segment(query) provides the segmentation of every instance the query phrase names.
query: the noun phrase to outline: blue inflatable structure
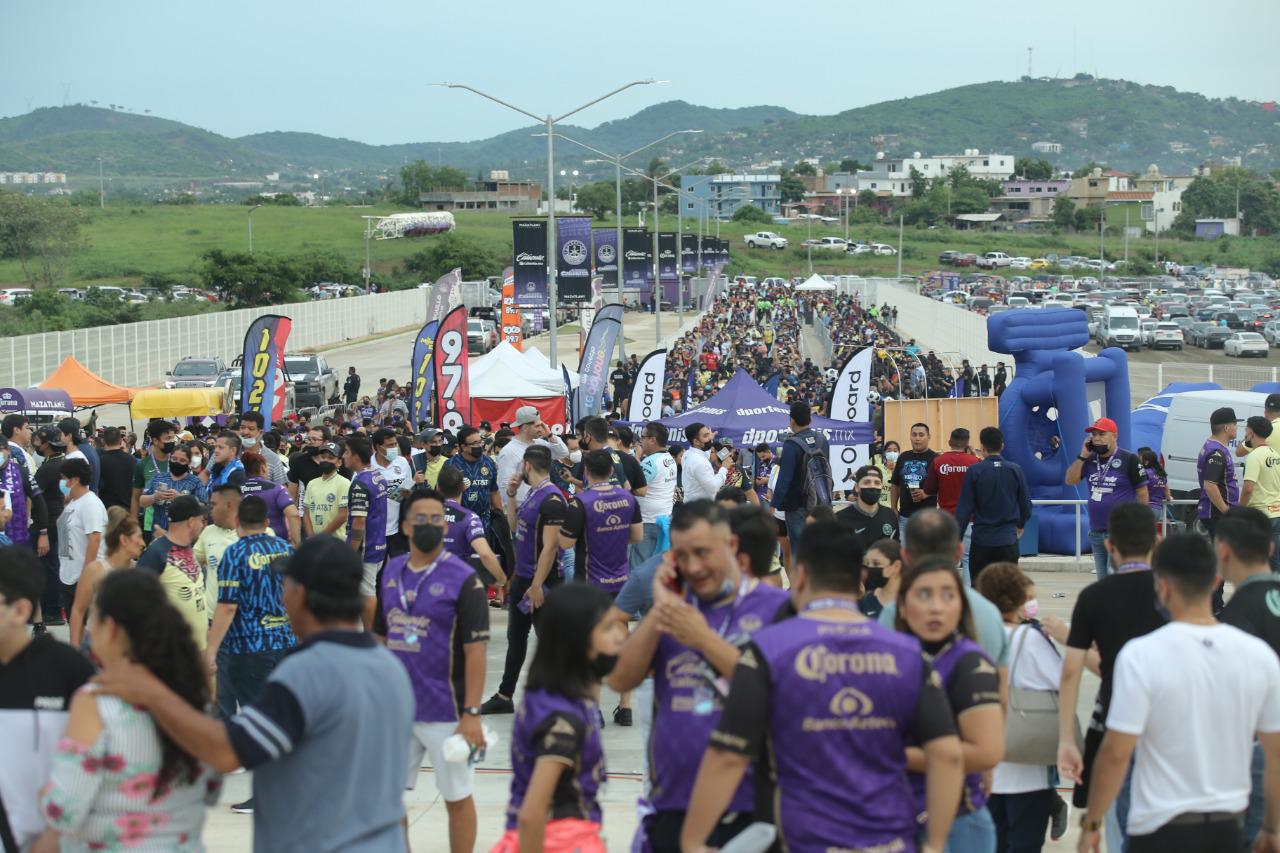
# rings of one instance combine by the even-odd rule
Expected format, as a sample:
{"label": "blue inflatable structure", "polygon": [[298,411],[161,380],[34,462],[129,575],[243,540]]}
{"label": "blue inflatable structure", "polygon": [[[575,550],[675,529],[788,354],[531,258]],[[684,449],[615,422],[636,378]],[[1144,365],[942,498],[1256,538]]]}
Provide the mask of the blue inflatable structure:
{"label": "blue inflatable structure", "polygon": [[[1065,486],[1065,472],[1076,457],[1085,438],[1085,428],[1100,416],[1116,421],[1120,447],[1132,448],[1130,424],[1130,393],[1126,353],[1118,348],[1106,348],[1096,357],[1086,357],[1074,351],[1090,342],[1086,314],[1073,308],[1017,309],[991,315],[987,320],[989,350],[1013,356],[1016,367],[1015,375],[999,401],[999,423],[1005,439],[1005,456],[1024,468],[1032,500],[1074,500],[1088,497],[1084,486]],[[1074,554],[1078,546],[1088,552],[1087,521],[1076,531],[1076,510],[1071,506],[1037,507],[1041,553]],[[1054,449],[1049,439],[1057,435],[1061,446]]]}

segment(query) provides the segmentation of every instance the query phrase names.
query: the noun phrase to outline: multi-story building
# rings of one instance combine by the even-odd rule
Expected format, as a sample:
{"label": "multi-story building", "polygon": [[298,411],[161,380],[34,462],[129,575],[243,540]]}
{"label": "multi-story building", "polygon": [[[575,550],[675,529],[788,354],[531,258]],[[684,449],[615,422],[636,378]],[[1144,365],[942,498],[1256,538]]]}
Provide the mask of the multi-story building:
{"label": "multi-story building", "polygon": [[444,211],[465,210],[495,210],[512,213],[532,213],[538,210],[542,195],[541,185],[534,181],[519,181],[510,179],[508,172],[504,170],[490,171],[489,179],[473,189],[450,188],[426,191],[419,194],[419,204],[423,209]]}
{"label": "multi-story building", "polygon": [[693,175],[686,182],[682,192],[683,214],[686,218],[697,218],[705,213],[713,218],[731,218],[742,204],[752,204],[771,216],[779,216],[781,209],[780,174],[767,174],[721,174],[703,178]]}
{"label": "multi-story building", "polygon": [[1038,141],[1031,144],[1032,150],[1037,153],[1059,154],[1063,151],[1063,144],[1049,141]]}

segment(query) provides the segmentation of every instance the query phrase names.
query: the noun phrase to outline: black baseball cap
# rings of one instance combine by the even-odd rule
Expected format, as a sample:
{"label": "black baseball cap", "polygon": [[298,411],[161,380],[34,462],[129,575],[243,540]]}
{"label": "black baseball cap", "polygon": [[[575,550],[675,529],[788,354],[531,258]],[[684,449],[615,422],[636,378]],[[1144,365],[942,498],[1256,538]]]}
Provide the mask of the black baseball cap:
{"label": "black baseball cap", "polygon": [[1266,411],[1280,412],[1280,393],[1270,393],[1265,400],[1264,407]]}
{"label": "black baseball cap", "polygon": [[291,555],[278,558],[272,564],[273,569],[284,576],[290,577],[309,590],[342,600],[360,597],[360,586],[363,576],[363,567],[357,553],[346,543],[330,535],[321,534],[309,538]]}
{"label": "black baseball cap", "polygon": [[326,442],[310,448],[312,455],[318,455],[326,453],[331,454],[336,458],[341,456],[341,452],[337,444],[333,442]]}
{"label": "black baseball cap", "polygon": [[37,437],[43,442],[58,448],[65,448],[65,444],[66,440],[62,431],[59,427],[52,425],[43,425],[36,432]]}
{"label": "black baseball cap", "polygon": [[193,495],[180,495],[170,503],[167,514],[170,521],[179,522],[186,521],[192,518],[204,516],[206,509]]}
{"label": "black baseball cap", "polygon": [[1238,420],[1233,408],[1229,407],[1223,407],[1215,410],[1211,415],[1210,420],[1210,425],[1215,427],[1222,425],[1237,423]]}

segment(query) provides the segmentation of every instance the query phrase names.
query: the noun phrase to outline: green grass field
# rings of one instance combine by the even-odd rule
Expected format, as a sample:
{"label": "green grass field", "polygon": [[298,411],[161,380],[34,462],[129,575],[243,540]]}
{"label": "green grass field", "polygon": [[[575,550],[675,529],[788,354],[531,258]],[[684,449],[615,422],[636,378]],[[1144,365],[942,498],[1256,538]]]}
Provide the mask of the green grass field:
{"label": "green grass field", "polygon": [[[231,205],[123,206],[87,210],[82,232],[86,246],[74,256],[65,284],[81,286],[94,283],[138,283],[144,273],[166,273],[194,278],[201,254],[210,249],[244,250],[248,248],[248,207]],[[253,213],[255,251],[291,255],[324,248],[339,251],[359,270],[364,260],[363,216],[396,212],[392,207],[332,207],[304,208],[263,206]],[[904,234],[903,272],[913,274],[937,268],[937,254],[944,249],[981,253],[996,250],[1034,257],[1050,253],[1098,256],[1097,235],[1035,234],[907,228]],[[809,272],[805,249],[800,245],[809,234],[808,225],[766,226],[728,222],[720,225],[720,235],[731,240],[732,261],[728,272],[756,275],[803,275]],[[1265,261],[1280,258],[1280,238],[1231,238],[1214,242],[1173,240],[1161,237],[1160,256],[1192,263],[1259,268]],[[458,233],[479,239],[504,256],[510,255],[511,227],[506,214],[457,213]],[[895,256],[850,256],[814,251],[815,272],[889,276],[898,270]],[[393,275],[402,259],[422,249],[433,237],[370,242],[374,270]],[[791,247],[782,251],[746,249],[741,235],[764,228],[777,231],[790,239]],[[849,230],[854,239],[898,245],[897,227],[856,225]],[[17,260],[1,260],[0,287],[24,284]],[[1149,238],[1129,241],[1129,254],[1151,257],[1155,241]],[[812,236],[844,235],[843,223],[813,224]],[[1107,236],[1107,256],[1121,257],[1122,238]],[[674,216],[662,217],[662,230],[675,227]]]}

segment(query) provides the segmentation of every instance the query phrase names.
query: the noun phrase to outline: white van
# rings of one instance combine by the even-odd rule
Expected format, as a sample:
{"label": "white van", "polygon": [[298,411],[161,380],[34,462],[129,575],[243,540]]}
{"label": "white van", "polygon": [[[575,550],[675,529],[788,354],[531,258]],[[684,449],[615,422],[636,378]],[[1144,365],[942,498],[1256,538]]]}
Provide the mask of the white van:
{"label": "white van", "polygon": [[1100,319],[1096,338],[1101,347],[1120,347],[1126,350],[1141,350],[1140,323],[1138,312],[1132,307],[1116,305],[1106,307]]}
{"label": "white van", "polygon": [[[1264,414],[1264,403],[1268,395],[1260,392],[1225,390],[1207,390],[1181,393],[1173,396],[1164,427],[1161,451],[1164,456],[1171,496],[1177,498],[1198,498],[1200,493],[1196,465],[1199,454],[1210,433],[1210,416],[1214,410],[1224,407],[1232,407],[1238,419],[1238,442],[1244,442],[1245,422],[1249,417]],[[1237,471],[1237,482],[1243,483],[1243,458],[1233,456]],[[1231,448],[1233,455],[1236,443],[1232,442]]]}

